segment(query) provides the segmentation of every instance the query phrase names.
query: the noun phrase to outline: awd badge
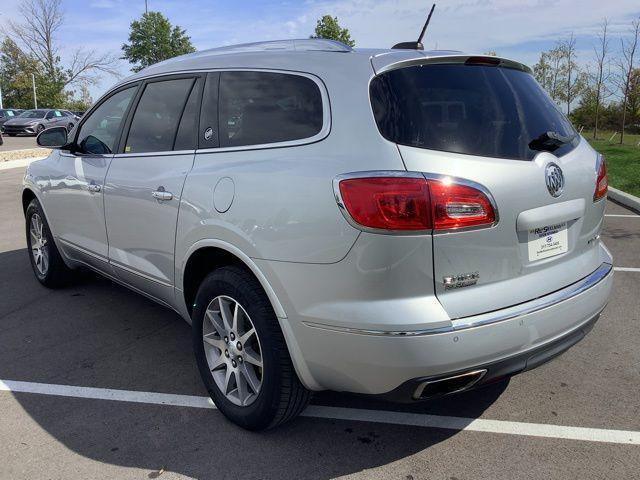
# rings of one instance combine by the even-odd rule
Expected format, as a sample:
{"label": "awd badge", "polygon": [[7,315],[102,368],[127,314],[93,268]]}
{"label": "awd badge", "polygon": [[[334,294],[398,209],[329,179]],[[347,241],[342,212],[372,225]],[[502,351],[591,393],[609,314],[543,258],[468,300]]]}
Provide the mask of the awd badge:
{"label": "awd badge", "polygon": [[452,276],[447,276],[443,277],[443,283],[446,290],[470,286],[476,284],[480,276],[478,270],[477,272],[460,274]]}

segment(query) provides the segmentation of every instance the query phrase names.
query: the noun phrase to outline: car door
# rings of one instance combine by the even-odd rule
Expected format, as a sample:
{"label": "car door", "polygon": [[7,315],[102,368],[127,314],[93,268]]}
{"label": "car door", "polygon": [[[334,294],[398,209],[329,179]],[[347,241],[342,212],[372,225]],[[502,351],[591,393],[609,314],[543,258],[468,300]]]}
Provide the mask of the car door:
{"label": "car door", "polygon": [[108,256],[114,271],[126,283],[170,305],[174,303],[174,261],[175,233],[181,193],[186,176],[193,164],[200,101],[203,79],[196,74],[149,79],[143,85],[136,105],[129,117],[118,153],[112,160],[105,184],[105,214],[109,241]]}
{"label": "car door", "polygon": [[94,107],[80,126],[69,150],[61,150],[59,154],[52,162],[52,172],[46,194],[47,213],[53,225],[60,244],[67,255],[71,258],[103,271],[108,271],[108,249],[104,215],[103,188],[108,167],[119,139],[126,114],[134,97],[138,85],[134,84],[116,91]]}

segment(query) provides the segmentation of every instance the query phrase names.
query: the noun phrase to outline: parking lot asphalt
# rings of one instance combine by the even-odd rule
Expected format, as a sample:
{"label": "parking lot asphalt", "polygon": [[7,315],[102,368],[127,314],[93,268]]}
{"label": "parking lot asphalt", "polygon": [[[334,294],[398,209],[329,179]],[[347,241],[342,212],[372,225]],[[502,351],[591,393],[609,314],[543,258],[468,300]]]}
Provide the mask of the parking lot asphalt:
{"label": "parking lot asphalt", "polygon": [[[23,217],[19,200],[24,169],[0,170],[0,385],[11,391],[0,391],[0,479],[81,478],[233,478],[322,479],[346,476],[350,478],[429,479],[461,480],[465,479],[638,478],[640,462],[640,270],[616,271],[611,301],[588,338],[552,362],[498,385],[417,405],[398,405],[326,391],[315,396],[308,414],[277,430],[251,434],[230,424],[217,410],[183,405],[206,397],[192,356],[189,327],[178,315],[109,281],[90,274],[68,289],[53,291],[40,286],[32,275],[25,247]],[[614,256],[616,268],[640,269],[640,217],[609,201],[602,237]],[[55,388],[77,387],[64,395],[24,393],[17,381],[55,393]],[[459,418],[448,428],[423,427],[421,419],[442,419]],[[158,405],[153,399],[157,392],[178,399],[175,405]],[[624,431],[618,444],[610,441],[611,430]],[[112,401],[114,393],[133,400]],[[404,417],[394,412],[416,414]]]}
{"label": "parking lot asphalt", "polygon": [[22,149],[38,148],[35,136],[22,136],[10,137],[3,133],[3,145],[0,145],[0,152],[5,151],[19,150]]}

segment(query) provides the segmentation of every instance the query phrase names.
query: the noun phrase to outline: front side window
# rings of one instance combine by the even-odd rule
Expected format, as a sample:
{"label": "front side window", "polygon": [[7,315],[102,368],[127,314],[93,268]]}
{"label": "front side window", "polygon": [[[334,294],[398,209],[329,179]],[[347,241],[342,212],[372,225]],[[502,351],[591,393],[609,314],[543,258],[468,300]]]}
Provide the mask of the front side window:
{"label": "front side window", "polygon": [[173,150],[177,129],[185,107],[186,102],[194,83],[194,78],[175,79],[149,83],[146,87],[135,111],[125,146],[124,153],[136,153],[166,151]]}
{"label": "front side window", "polygon": [[[370,88],[372,107],[379,130],[384,137],[396,143],[421,148],[466,154],[520,160],[531,160],[544,147],[559,157],[577,146],[578,138],[570,123],[558,110],[531,74],[520,70],[491,66],[452,64],[439,64],[401,68],[380,75],[372,80]],[[560,146],[545,146],[544,135],[551,131],[568,140]]]}
{"label": "front side window", "polygon": [[323,109],[321,93],[317,84],[309,78],[299,75],[265,72],[225,72],[221,74],[219,91],[220,147],[229,147],[267,144],[305,139],[315,136],[321,131],[323,124]]}
{"label": "front side window", "polygon": [[96,108],[81,126],[77,139],[78,148],[80,153],[97,154],[111,154],[115,148],[124,115],[136,91],[137,87],[133,86],[114,94]]}

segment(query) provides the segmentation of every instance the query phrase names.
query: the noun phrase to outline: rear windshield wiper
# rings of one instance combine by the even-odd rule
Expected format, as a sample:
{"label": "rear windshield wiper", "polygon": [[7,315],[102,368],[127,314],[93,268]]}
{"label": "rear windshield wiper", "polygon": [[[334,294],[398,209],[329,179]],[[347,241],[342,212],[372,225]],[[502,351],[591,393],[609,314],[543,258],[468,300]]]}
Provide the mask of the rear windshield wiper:
{"label": "rear windshield wiper", "polygon": [[570,143],[575,139],[576,135],[566,136],[553,131],[547,131],[531,141],[528,145],[531,150],[544,151],[552,152],[564,145]]}

